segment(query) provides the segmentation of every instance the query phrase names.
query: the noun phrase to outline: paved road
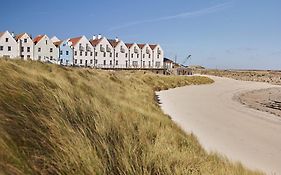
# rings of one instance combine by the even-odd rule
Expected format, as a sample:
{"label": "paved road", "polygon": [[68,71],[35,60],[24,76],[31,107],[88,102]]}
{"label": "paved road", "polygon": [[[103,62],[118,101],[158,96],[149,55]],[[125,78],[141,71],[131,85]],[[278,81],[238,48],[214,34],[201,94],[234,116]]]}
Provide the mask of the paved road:
{"label": "paved road", "polygon": [[240,81],[224,78],[210,76],[216,83],[209,85],[189,86],[158,92],[160,99],[161,105],[165,113],[171,116],[173,120],[177,123],[187,132],[192,132],[198,137],[199,141],[207,151],[218,152],[226,156],[233,161],[239,161],[246,166],[252,169],[256,169],[261,170],[269,174],[276,174],[281,175],[281,118],[275,116],[270,114],[246,107],[232,98],[242,92],[253,90],[276,87],[272,85],[264,83]]}

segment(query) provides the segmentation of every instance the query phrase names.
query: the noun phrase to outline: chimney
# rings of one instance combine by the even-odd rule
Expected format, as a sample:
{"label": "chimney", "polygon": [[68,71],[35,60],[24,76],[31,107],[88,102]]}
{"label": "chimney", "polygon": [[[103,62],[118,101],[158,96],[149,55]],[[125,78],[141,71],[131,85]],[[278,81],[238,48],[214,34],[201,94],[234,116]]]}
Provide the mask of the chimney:
{"label": "chimney", "polygon": [[95,40],[97,38],[95,34],[92,39]]}
{"label": "chimney", "polygon": [[97,38],[97,39],[101,39],[102,37],[100,33]]}
{"label": "chimney", "polygon": [[119,38],[117,36],[115,39],[116,42],[119,42]]}

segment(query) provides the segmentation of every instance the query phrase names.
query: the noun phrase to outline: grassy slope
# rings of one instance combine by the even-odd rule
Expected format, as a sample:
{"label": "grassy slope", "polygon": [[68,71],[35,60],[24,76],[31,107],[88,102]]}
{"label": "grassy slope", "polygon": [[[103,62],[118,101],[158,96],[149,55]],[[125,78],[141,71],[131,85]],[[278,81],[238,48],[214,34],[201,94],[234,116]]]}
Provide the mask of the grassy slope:
{"label": "grassy slope", "polygon": [[208,155],[201,147],[194,136],[186,134],[167,117],[161,111],[154,99],[154,90],[166,89],[173,87],[191,84],[212,83],[210,79],[199,77],[168,77],[141,72],[111,72],[83,69],[67,69],[56,66],[32,62],[12,61],[0,60],[0,174],[255,174],[238,165],[233,165],[223,158],[213,155]]}

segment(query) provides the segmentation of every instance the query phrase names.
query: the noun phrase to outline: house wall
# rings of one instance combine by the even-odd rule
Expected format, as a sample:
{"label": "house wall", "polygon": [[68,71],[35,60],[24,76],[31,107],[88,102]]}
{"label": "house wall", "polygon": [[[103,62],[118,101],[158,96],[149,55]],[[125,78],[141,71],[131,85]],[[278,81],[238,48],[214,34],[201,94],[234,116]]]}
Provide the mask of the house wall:
{"label": "house wall", "polygon": [[[159,68],[157,67],[162,68],[163,68],[164,60],[164,52],[162,48],[158,45],[157,45],[152,52],[153,54],[153,67],[155,68]],[[158,52],[159,51],[161,52]]]}
{"label": "house wall", "polygon": [[[37,60],[45,62],[49,61],[49,62],[57,64],[59,63],[58,56],[58,52],[59,50],[48,37],[49,36],[44,35],[42,39],[34,46],[34,60]],[[52,53],[51,51],[52,49]]]}
{"label": "house wall", "polygon": [[71,46],[68,41],[63,41],[59,47],[59,54],[60,64],[63,65],[73,65],[73,50]]}
{"label": "house wall", "polygon": [[[74,65],[77,66],[81,66],[90,67],[94,66],[94,48],[89,41],[85,36],[83,36],[78,43],[74,46],[73,45],[74,55]],[[84,47],[83,48],[83,50],[80,49],[80,46]],[[88,48],[90,50],[87,50],[87,46]]]}
{"label": "house wall", "polygon": [[[153,66],[153,61],[152,50],[148,44],[147,44],[142,48],[141,52],[142,52],[141,56],[142,56],[141,62],[142,60],[142,68],[152,68]],[[150,53],[147,53],[147,49],[148,51]]]}
{"label": "house wall", "polygon": [[18,44],[19,55],[22,59],[26,60],[29,59],[33,59],[34,57],[33,53],[34,51],[34,44],[32,40],[29,35],[25,33],[20,39],[19,38],[17,42]]}
{"label": "house wall", "polygon": [[[120,41],[116,47],[114,48],[115,60],[115,67],[118,68],[125,68],[129,67],[129,50],[123,41]],[[123,48],[125,52],[123,53],[121,52],[121,48]]]}
{"label": "house wall", "polygon": [[[19,56],[18,51],[18,45],[16,41],[8,31],[7,31],[1,36],[0,41],[0,57],[2,57],[15,58]],[[7,41],[6,42],[6,37],[9,40]],[[10,51],[9,49],[10,47]]]}
{"label": "house wall", "polygon": [[[129,50],[130,67],[133,68],[141,68],[141,49],[139,48],[137,44],[133,44]],[[137,53],[134,52],[134,51],[136,47]],[[135,64],[136,63],[138,64]]]}
{"label": "house wall", "polygon": [[[113,48],[106,38],[104,36],[101,41],[95,46],[95,58],[96,62],[95,66],[100,68],[107,67],[113,67],[114,63]],[[110,51],[110,52],[107,51],[106,47],[109,47]],[[104,49],[104,51],[101,50],[101,47],[105,48]]]}

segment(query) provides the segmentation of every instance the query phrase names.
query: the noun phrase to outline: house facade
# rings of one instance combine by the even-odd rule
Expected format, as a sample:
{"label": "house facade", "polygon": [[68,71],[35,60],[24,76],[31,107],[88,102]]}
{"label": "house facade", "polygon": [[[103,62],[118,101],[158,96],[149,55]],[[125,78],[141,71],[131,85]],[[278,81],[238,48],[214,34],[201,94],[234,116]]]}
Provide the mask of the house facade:
{"label": "house facade", "polygon": [[71,43],[67,40],[63,41],[60,41],[54,42],[54,45],[58,48],[59,52],[58,53],[59,63],[60,65],[69,66],[73,65],[73,54],[72,43]]}
{"label": "house facade", "polygon": [[163,68],[164,64],[163,66],[164,62],[164,52],[160,45],[156,44],[158,45],[150,45],[150,47],[152,50],[152,56],[153,68]]}
{"label": "house facade", "polygon": [[7,31],[3,32],[0,32],[0,57],[9,58],[17,58],[19,56],[18,51],[18,45],[16,41],[11,34]]}
{"label": "house facade", "polygon": [[38,60],[44,62],[49,62],[55,64],[59,64],[58,55],[58,50],[57,48],[49,38],[47,35],[38,35],[38,36],[34,38],[33,43],[34,41],[34,60]]}
{"label": "house facade", "polygon": [[90,42],[94,48],[94,53],[95,65],[93,66],[100,68],[113,68],[114,66],[113,48],[112,46],[106,38],[99,35],[100,36],[95,37],[95,35],[91,41],[90,39]]}
{"label": "house facade", "polygon": [[126,44],[127,48],[128,47],[129,52],[128,56],[129,54],[129,67],[132,68],[141,68],[141,50],[137,44],[135,43],[131,44]]}
{"label": "house facade", "polygon": [[122,41],[117,38],[115,39],[108,40],[111,45],[113,48],[114,66],[116,68],[128,68],[129,66],[129,50],[123,41]]}
{"label": "house facade", "polygon": [[141,50],[141,64],[142,62],[141,67],[144,68],[153,68],[152,50],[148,44],[138,44],[138,45]]}
{"label": "house facade", "polygon": [[34,51],[34,44],[30,36],[26,33],[22,33],[22,34],[17,35],[15,38],[18,44],[19,57],[22,59],[26,60],[29,59],[33,59],[34,57],[33,53]]}
{"label": "house facade", "polygon": [[73,60],[73,65],[76,66],[89,67],[93,67],[94,65],[94,48],[89,41],[85,36],[81,36],[81,37],[72,38],[68,40],[73,49],[73,55],[74,53]]}

